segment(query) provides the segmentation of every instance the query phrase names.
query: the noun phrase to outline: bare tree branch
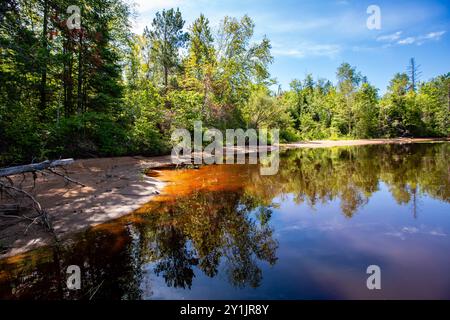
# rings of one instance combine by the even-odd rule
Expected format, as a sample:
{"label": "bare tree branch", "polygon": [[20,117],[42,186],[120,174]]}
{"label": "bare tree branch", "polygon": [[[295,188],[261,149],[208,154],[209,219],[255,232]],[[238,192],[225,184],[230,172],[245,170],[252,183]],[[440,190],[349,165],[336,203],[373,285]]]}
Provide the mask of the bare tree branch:
{"label": "bare tree branch", "polygon": [[72,159],[64,159],[60,160],[55,160],[53,161],[47,160],[41,163],[24,165],[12,167],[0,169],[0,177],[5,177],[17,174],[28,172],[36,172],[51,168],[68,165],[73,163],[75,161]]}
{"label": "bare tree branch", "polygon": [[45,169],[47,170],[54,174],[62,177],[67,181],[78,185],[84,187],[86,187],[87,186],[65,175],[58,172],[57,171],[50,168]]}

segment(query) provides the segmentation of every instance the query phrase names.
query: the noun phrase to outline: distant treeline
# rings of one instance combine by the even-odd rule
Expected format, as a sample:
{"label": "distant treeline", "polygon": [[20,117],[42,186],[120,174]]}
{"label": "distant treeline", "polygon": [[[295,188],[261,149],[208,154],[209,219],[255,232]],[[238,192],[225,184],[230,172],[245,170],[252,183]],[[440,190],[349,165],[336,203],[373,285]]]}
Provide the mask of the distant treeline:
{"label": "distant treeline", "polygon": [[[258,42],[253,41],[254,24],[250,17],[235,18],[225,17],[216,31],[212,29],[207,18],[202,15],[187,27],[180,11],[172,9],[159,12],[141,35],[132,34],[130,25],[133,9],[127,2],[120,0],[3,0],[0,5],[0,165],[37,161],[45,158],[107,156],[133,154],[154,155],[170,151],[170,134],[177,128],[193,129],[194,120],[203,120],[204,127],[227,128],[281,128],[281,138],[287,141],[313,138],[423,136],[449,136],[449,100],[450,72],[426,82],[418,82],[413,62],[408,73],[397,73],[390,83],[386,94],[381,98],[376,88],[351,65],[344,63],[337,70],[337,84],[308,75],[305,79],[292,81],[290,90],[274,92],[270,89],[277,85],[267,69],[273,61],[270,41],[266,38]],[[81,12],[81,28],[74,28],[68,9],[72,5],[77,5]]]}

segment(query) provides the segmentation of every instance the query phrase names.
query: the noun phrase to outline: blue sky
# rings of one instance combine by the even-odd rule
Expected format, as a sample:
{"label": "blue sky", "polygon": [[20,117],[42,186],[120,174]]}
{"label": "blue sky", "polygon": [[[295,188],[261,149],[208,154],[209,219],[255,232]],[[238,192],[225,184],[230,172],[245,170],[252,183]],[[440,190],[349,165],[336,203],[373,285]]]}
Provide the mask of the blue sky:
{"label": "blue sky", "polygon": [[[313,0],[175,0],[135,0],[138,15],[134,24],[134,32],[141,32],[146,25],[150,25],[156,11],[172,7],[179,7],[188,27],[202,12],[208,17],[214,29],[225,15],[239,17],[247,13],[255,22],[255,40],[260,40],[265,34],[272,42],[272,53],[275,59],[271,69],[272,76],[286,89],[293,78],[303,79],[307,73],[312,73],[315,78],[326,78],[335,82],[335,74],[337,66],[345,61],[355,66],[383,93],[394,73],[405,71],[410,58],[414,57],[421,66],[422,80],[427,80],[437,75],[450,72],[450,0],[397,1]],[[366,12],[369,5],[377,5],[381,10],[381,30],[369,30],[365,24],[370,15]]]}

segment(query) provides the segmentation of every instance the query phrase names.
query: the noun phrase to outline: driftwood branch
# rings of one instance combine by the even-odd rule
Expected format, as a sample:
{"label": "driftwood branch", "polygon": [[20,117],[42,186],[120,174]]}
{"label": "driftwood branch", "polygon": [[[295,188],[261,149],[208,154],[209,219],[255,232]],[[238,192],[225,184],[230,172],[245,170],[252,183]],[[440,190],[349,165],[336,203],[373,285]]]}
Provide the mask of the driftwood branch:
{"label": "driftwood branch", "polygon": [[16,187],[12,185],[8,185],[0,181],[0,187],[12,190],[18,193],[23,195],[31,200],[35,209],[38,213],[42,213],[42,208],[40,204],[35,198],[33,195],[26,191],[22,189]]}
{"label": "driftwood branch", "polygon": [[20,174],[30,172],[35,173],[46,169],[50,169],[61,166],[65,166],[73,163],[75,161],[72,159],[64,159],[60,160],[52,160],[54,161],[47,160],[40,163],[24,165],[0,169],[0,177],[5,177],[17,174]]}
{"label": "driftwood branch", "polygon": [[[47,160],[43,162],[34,164],[24,165],[0,169],[0,178],[4,178],[4,181],[0,180],[0,190],[5,190],[13,199],[20,195],[31,200],[34,209],[39,215],[32,217],[13,215],[13,213],[20,207],[17,205],[5,205],[0,208],[0,212],[5,213],[0,217],[16,218],[30,220],[31,222],[26,229],[25,234],[31,226],[40,220],[40,223],[48,230],[52,233],[56,241],[58,241],[51,222],[47,213],[32,193],[27,191],[22,188],[22,183],[24,182],[26,173],[31,173],[33,176],[33,183],[35,183],[37,178],[38,173],[45,175],[49,172],[65,179],[66,183],[73,183],[84,187],[85,185],[72,179],[65,175],[55,170],[54,168],[65,166],[74,163],[73,159],[52,160]],[[23,178],[18,187],[14,185],[13,181],[9,176],[22,174]]]}
{"label": "driftwood branch", "polygon": [[35,218],[37,217],[30,217],[23,215],[20,216],[16,215],[11,215],[9,214],[5,215],[1,215],[0,213],[0,217],[5,218],[12,218],[22,220],[26,220],[35,221]]}
{"label": "driftwood branch", "polygon": [[72,182],[70,183],[76,184],[83,187],[85,187],[87,186],[69,177],[54,170],[50,168],[47,168],[47,170],[56,175],[60,176],[66,180],[68,182]]}
{"label": "driftwood branch", "polygon": [[1,181],[0,182],[0,187],[6,189],[12,190],[17,193],[23,195],[27,198],[31,200],[33,204],[33,207],[38,214],[38,215],[27,228],[26,231],[28,230],[29,226],[33,224],[40,218],[42,223],[48,230],[53,232],[53,228],[51,223],[45,210],[44,211],[41,205],[32,194],[22,189],[15,187],[16,186],[6,184]]}

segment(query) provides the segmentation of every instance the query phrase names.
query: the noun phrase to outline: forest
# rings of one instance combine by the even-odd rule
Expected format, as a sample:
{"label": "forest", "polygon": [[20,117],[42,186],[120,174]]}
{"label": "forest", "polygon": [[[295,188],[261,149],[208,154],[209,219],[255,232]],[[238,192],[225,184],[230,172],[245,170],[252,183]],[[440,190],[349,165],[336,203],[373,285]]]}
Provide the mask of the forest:
{"label": "forest", "polygon": [[[217,28],[212,27],[207,17],[200,15],[191,25],[187,25],[179,9],[162,10],[150,21],[142,34],[133,34],[131,24],[135,14],[133,5],[121,0],[3,0],[0,5],[0,166],[34,162],[51,158],[167,154],[171,147],[170,134],[177,128],[193,129],[193,121],[203,121],[203,128],[281,128],[280,137],[284,142],[312,139],[331,139],[397,137],[446,137],[450,135],[450,71],[423,82],[420,78],[420,71],[414,58],[409,61],[400,61],[384,94],[353,66],[344,62],[336,69],[336,79],[320,79],[309,73],[304,79],[294,79],[284,91],[269,70],[274,59],[269,38],[254,39],[255,24],[249,16],[223,18]],[[73,12],[67,9],[73,5],[80,7],[79,26],[73,29]]]}

